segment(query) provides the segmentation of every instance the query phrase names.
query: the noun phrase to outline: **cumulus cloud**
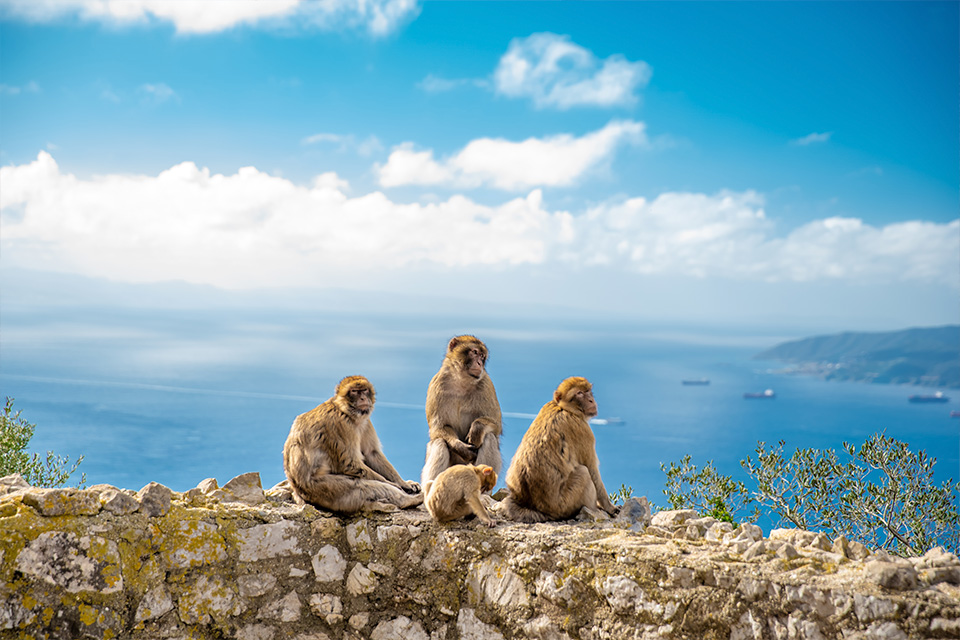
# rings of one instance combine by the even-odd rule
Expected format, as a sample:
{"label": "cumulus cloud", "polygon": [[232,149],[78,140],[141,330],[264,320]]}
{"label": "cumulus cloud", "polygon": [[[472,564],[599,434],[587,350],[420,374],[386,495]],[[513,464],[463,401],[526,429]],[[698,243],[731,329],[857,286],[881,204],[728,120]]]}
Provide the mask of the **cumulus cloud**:
{"label": "cumulus cloud", "polygon": [[38,22],[54,21],[68,16],[76,16],[84,20],[99,21],[116,25],[144,23],[155,20],[173,23],[178,33],[202,34],[219,32],[239,26],[264,24],[289,26],[306,24],[323,29],[360,27],[377,36],[385,35],[419,13],[418,0],[241,0],[219,1],[123,0],[6,0],[0,8],[3,15]]}
{"label": "cumulus cloud", "polygon": [[799,146],[809,146],[809,145],[826,143],[830,139],[834,132],[826,132],[820,133],[814,132],[797,139],[791,140],[791,144]]}
{"label": "cumulus cloud", "polygon": [[619,54],[600,60],[589,50],[572,42],[568,36],[549,33],[536,33],[526,38],[517,38],[511,41],[507,51],[501,58],[493,76],[495,92],[511,98],[529,98],[537,108],[609,107],[629,105],[636,103],[635,91],[648,83],[653,71],[644,61],[631,62]]}
{"label": "cumulus cloud", "polygon": [[462,188],[486,186],[504,190],[520,190],[543,186],[571,186],[590,171],[607,162],[621,143],[646,144],[644,123],[628,121],[611,121],[603,128],[580,137],[564,134],[540,138],[531,138],[518,142],[501,139],[483,138],[472,141],[454,155],[438,161],[431,150],[417,151],[410,142],[394,148],[385,164],[376,166],[380,184],[385,187],[412,185],[439,185]]}
{"label": "cumulus cloud", "polygon": [[61,171],[52,156],[42,151],[34,162],[0,169],[0,213],[3,217],[2,251],[7,265],[68,272],[135,282],[177,280],[236,288],[313,285],[338,278],[346,264],[358,272],[428,268],[470,268],[490,266],[508,270],[519,265],[582,267],[592,265],[622,273],[777,282],[829,281],[887,283],[909,280],[957,286],[956,265],[960,219],[947,223],[912,221],[876,227],[854,218],[819,219],[780,235],[763,210],[763,197],[755,192],[665,193],[653,199],[622,198],[575,213],[546,207],[539,189],[492,207],[459,195],[438,203],[397,203],[378,192],[348,197],[346,183],[333,173],[323,174],[306,187],[246,166],[232,175],[214,174],[187,161],[155,175],[109,175],[83,180]]}

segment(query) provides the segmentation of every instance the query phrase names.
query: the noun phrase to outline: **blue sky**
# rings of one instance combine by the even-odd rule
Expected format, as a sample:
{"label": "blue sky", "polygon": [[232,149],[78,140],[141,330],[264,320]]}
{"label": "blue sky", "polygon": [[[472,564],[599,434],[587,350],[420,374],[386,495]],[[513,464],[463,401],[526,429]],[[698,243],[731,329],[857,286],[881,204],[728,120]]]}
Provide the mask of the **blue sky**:
{"label": "blue sky", "polygon": [[960,136],[958,2],[723,3],[327,2],[4,1],[0,1],[0,268],[22,279],[46,271],[135,284],[182,282],[240,291],[337,288],[442,296],[508,305],[523,302],[601,308],[630,316],[737,320],[805,316],[839,328],[956,322],[960,287]]}

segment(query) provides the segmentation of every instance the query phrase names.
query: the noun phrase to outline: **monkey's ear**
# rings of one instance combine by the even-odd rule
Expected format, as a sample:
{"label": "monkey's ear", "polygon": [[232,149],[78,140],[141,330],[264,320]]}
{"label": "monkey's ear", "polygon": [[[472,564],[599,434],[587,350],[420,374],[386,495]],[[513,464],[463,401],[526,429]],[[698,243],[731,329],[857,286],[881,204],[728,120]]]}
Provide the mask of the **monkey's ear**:
{"label": "monkey's ear", "polygon": [[485,476],[489,476],[493,474],[493,470],[490,466],[486,467],[482,470],[482,474]]}
{"label": "monkey's ear", "polygon": [[559,389],[557,389],[554,394],[554,402],[559,403],[561,400],[562,396]]}
{"label": "monkey's ear", "polygon": [[452,351],[459,345],[460,341],[460,337],[459,336],[451,339],[448,345],[448,351]]}

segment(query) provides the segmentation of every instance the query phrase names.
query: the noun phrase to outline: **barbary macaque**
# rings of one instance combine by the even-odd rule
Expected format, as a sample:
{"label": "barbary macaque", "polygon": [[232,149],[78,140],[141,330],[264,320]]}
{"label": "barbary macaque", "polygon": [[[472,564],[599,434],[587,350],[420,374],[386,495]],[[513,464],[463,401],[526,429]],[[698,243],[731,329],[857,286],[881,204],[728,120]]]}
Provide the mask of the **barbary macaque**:
{"label": "barbary macaque", "polygon": [[488,351],[482,340],[470,335],[462,335],[450,339],[442,366],[430,382],[427,393],[426,410],[430,440],[428,444],[421,479],[425,494],[429,494],[431,483],[445,470],[452,466],[470,463],[490,466],[497,475],[502,465],[500,450],[500,436],[502,432],[502,419],[500,407],[493,384],[486,370]]}
{"label": "barbary macaque", "polygon": [[489,465],[454,465],[442,472],[434,481],[425,502],[427,509],[436,520],[444,522],[461,518],[473,514],[488,527],[494,527],[496,523],[484,506],[481,497],[481,492],[489,492],[496,485],[497,475]]}
{"label": "barbary macaque", "polygon": [[334,396],[312,410],[296,417],[283,449],[284,470],[296,500],[342,514],[351,514],[361,511],[389,511],[416,506],[424,502],[419,483],[405,481],[386,458],[370,417],[375,401],[374,386],[364,376],[350,376],[342,379],[336,387]]}
{"label": "barbary macaque", "polygon": [[581,377],[571,377],[563,381],[555,391],[553,400],[543,406],[523,437],[507,472],[506,483],[510,493],[501,504],[504,512],[510,519],[521,522],[539,522],[569,519],[577,515],[582,508],[601,509],[612,515],[616,513],[616,508],[611,502],[600,475],[594,435],[588,421],[597,414],[598,410],[589,381]]}

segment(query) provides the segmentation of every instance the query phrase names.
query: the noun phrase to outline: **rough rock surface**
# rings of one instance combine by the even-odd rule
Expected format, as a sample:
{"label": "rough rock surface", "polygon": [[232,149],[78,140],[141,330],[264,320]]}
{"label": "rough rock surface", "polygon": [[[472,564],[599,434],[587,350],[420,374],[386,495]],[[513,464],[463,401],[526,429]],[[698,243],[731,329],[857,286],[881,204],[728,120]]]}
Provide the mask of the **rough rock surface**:
{"label": "rough rock surface", "polygon": [[469,520],[439,525],[422,509],[342,518],[290,502],[282,489],[263,492],[257,474],[246,474],[220,488],[212,479],[181,495],[153,482],[138,493],[102,485],[83,491],[34,489],[14,477],[0,480],[0,638],[78,638],[297,640],[496,640],[516,638],[544,640],[696,639],[774,640],[960,638],[960,561],[940,548],[911,561],[871,552],[856,543],[804,531],[776,530],[766,537],[758,527],[717,522],[688,511],[651,513],[644,499],[628,503],[617,518],[531,525],[501,522],[493,530]]}

